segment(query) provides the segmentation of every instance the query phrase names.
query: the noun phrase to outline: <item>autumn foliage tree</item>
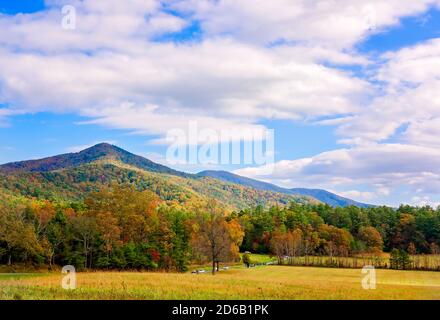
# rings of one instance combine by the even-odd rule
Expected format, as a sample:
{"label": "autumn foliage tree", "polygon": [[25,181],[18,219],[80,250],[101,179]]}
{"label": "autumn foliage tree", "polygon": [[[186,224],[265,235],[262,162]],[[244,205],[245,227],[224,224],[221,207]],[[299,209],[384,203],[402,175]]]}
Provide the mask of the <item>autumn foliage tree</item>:
{"label": "autumn foliage tree", "polygon": [[400,220],[396,230],[391,240],[391,242],[395,248],[399,248],[403,250],[407,250],[411,242],[417,247],[426,250],[429,246],[423,234],[417,227],[416,221],[416,217],[412,214],[404,213],[400,218]]}
{"label": "autumn foliage tree", "polygon": [[[110,189],[104,189],[99,192],[93,194],[86,199],[85,203],[88,209],[87,214],[98,218],[101,222],[105,219],[108,228],[115,231],[122,243],[147,241],[152,231],[157,224],[157,214],[156,209],[160,202],[157,195],[149,191],[138,192],[132,187],[126,187],[116,186]],[[107,235],[107,246],[112,242],[117,242],[115,234],[111,240],[109,235]]]}
{"label": "autumn foliage tree", "polygon": [[212,275],[217,271],[219,262],[231,261],[239,258],[239,247],[243,239],[244,233],[239,223],[234,219],[228,219],[224,210],[218,202],[214,200],[208,200],[206,204],[198,208],[194,221],[193,230],[193,236],[191,242],[194,253],[197,258],[210,260],[212,264]]}
{"label": "autumn foliage tree", "polygon": [[376,228],[369,226],[367,227],[361,227],[359,230],[359,238],[365,245],[366,251],[372,253],[377,253],[382,252],[383,246],[383,240],[381,235]]}
{"label": "autumn foliage tree", "polygon": [[21,260],[27,261],[30,257],[41,257],[43,253],[43,249],[37,238],[35,231],[34,226],[26,221],[24,214],[24,210],[18,207],[7,207],[0,205],[0,242],[2,250],[0,250],[0,255],[5,255],[7,258],[7,264],[12,265],[14,256]]}
{"label": "autumn foliage tree", "polygon": [[278,260],[278,264],[282,264],[283,260],[283,258],[286,254],[286,247],[287,237],[285,232],[281,230],[275,230],[277,231],[273,232],[272,237],[270,244],[271,252],[276,256]]}
{"label": "autumn foliage tree", "polygon": [[125,187],[115,186],[114,188],[101,190],[100,192],[92,194],[85,202],[87,206],[86,216],[95,219],[97,232],[101,241],[101,247],[106,256],[100,256],[100,265],[112,265],[111,259],[116,260],[132,268],[147,267],[156,267],[160,266],[167,269],[175,268],[179,270],[186,270],[189,236],[189,229],[186,222],[189,218],[180,211],[163,207],[159,210],[161,202],[157,195],[149,191],[140,192],[131,187]]}
{"label": "autumn foliage tree", "polygon": [[348,256],[352,239],[352,235],[347,231],[348,230],[325,224],[320,226],[319,230],[320,236],[322,240],[322,245],[325,251],[331,258],[334,256]]}

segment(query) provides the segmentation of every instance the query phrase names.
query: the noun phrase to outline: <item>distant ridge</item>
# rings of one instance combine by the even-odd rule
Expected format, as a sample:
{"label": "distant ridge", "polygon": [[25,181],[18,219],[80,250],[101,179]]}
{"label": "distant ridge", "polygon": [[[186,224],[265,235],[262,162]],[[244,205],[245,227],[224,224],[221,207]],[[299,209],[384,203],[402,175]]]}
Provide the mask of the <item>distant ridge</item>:
{"label": "distant ridge", "polygon": [[209,170],[198,173],[198,176],[209,177],[242,185],[251,187],[258,190],[264,190],[293,195],[309,196],[329,205],[335,207],[345,207],[353,205],[360,207],[371,207],[371,205],[359,202],[343,197],[337,195],[328,191],[319,189],[293,188],[291,189],[283,188],[276,185],[238,175],[225,171],[215,171]]}

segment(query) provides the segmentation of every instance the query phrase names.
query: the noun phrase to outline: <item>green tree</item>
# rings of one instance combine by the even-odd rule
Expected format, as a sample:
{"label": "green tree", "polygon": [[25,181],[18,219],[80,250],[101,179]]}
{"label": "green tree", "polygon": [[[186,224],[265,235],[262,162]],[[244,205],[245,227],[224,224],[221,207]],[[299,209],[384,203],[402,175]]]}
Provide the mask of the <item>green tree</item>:
{"label": "green tree", "polygon": [[96,240],[98,233],[97,223],[95,218],[83,215],[79,215],[71,219],[72,234],[75,240],[81,243],[83,252],[84,260],[84,268],[86,269],[92,267],[93,258],[92,253],[94,244]]}
{"label": "green tree", "polygon": [[246,251],[242,256],[242,261],[245,265],[248,269],[249,268],[252,262],[251,261],[251,256],[250,252]]}
{"label": "green tree", "polygon": [[404,270],[408,269],[411,263],[411,259],[408,253],[405,251],[401,249],[393,249],[390,255],[390,268],[400,270],[398,269]]}

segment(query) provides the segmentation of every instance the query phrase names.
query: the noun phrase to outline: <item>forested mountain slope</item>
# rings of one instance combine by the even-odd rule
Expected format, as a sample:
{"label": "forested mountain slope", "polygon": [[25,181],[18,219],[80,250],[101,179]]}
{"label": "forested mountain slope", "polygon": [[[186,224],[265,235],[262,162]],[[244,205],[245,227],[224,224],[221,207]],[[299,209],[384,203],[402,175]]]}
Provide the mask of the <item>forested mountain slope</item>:
{"label": "forested mountain slope", "polygon": [[316,189],[296,188],[290,189],[284,188],[265,182],[241,176],[225,171],[205,171],[198,173],[198,176],[205,177],[210,177],[229,182],[253,188],[259,190],[271,191],[291,195],[312,197],[322,202],[334,207],[345,207],[353,205],[360,207],[369,207],[370,205],[352,200],[321,189]]}
{"label": "forested mountain slope", "polygon": [[310,197],[291,195],[265,190],[261,190],[209,177],[202,177],[177,171],[126,151],[115,146],[107,144],[99,144],[84,151],[36,160],[12,163],[0,166],[0,192],[5,195],[31,197],[60,201],[82,201],[91,191],[96,191],[105,186],[117,184],[132,184],[139,190],[152,190],[164,200],[181,204],[206,198],[214,198],[234,209],[241,209],[261,205],[266,207],[276,204],[286,204],[292,201],[304,203],[317,203],[318,201]]}

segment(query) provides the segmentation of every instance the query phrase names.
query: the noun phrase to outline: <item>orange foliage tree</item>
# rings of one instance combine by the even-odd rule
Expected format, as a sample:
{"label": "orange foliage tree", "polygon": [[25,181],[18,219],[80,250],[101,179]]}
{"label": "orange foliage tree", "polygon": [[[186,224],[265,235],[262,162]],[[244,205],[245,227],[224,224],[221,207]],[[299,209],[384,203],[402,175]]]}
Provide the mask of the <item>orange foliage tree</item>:
{"label": "orange foliage tree", "polygon": [[241,245],[244,235],[244,233],[239,223],[234,219],[228,219],[225,211],[217,201],[213,200],[208,200],[206,204],[196,209],[193,227],[193,233],[191,241],[194,255],[199,260],[210,260],[212,263],[212,274],[219,270],[219,263],[222,262],[232,261],[239,258],[239,246]]}

